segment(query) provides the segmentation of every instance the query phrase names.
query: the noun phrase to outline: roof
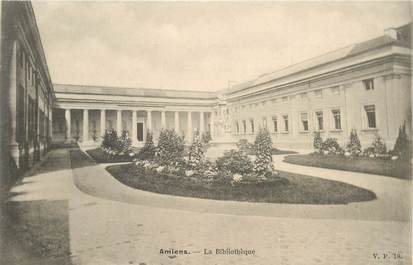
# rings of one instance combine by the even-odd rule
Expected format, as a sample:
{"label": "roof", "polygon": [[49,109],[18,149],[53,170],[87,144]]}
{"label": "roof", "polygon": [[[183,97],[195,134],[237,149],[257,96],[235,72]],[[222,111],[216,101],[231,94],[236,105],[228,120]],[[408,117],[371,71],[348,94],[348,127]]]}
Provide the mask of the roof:
{"label": "roof", "polygon": [[[384,35],[370,40],[355,44],[330,52],[304,61],[270,73],[262,75],[257,78],[232,86],[227,93],[231,93],[274,80],[294,74],[305,70],[309,70],[316,67],[327,64],[331,62],[351,57],[368,51],[389,45],[393,45],[403,47],[411,47],[410,38],[405,37],[398,40],[386,35]],[[406,25],[396,29],[404,32],[402,33],[410,32],[410,28],[411,24]]]}
{"label": "roof", "polygon": [[218,94],[215,92],[194,91],[178,90],[157,89],[145,88],[133,88],[121,87],[99,86],[80,85],[62,84],[54,84],[54,89],[56,94],[62,93],[81,94],[93,94],[127,96],[159,97],[176,98],[206,99],[215,99]]}

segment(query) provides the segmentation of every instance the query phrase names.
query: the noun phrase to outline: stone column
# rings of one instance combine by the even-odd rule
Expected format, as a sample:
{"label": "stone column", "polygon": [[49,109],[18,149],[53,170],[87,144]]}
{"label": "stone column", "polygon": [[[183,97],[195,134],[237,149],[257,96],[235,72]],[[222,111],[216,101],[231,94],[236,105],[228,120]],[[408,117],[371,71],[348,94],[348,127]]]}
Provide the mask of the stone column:
{"label": "stone column", "polygon": [[117,110],[117,134],[119,137],[122,133],[122,110]]}
{"label": "stone column", "polygon": [[[101,111],[100,109],[100,134],[102,138],[105,135],[106,129],[106,110],[102,109]],[[104,139],[100,139],[102,140]]]}
{"label": "stone column", "polygon": [[134,110],[132,112],[132,144],[135,145],[136,145],[137,141],[137,112],[138,111]]}
{"label": "stone column", "polygon": [[193,131],[192,126],[192,120],[191,116],[192,112],[190,111],[188,111],[187,114],[187,135],[188,133],[187,137],[189,143],[190,142],[192,141],[192,135]]}
{"label": "stone column", "polygon": [[215,134],[214,122],[215,118],[215,113],[213,110],[210,114],[210,130],[211,138],[214,138]]}
{"label": "stone column", "polygon": [[83,112],[83,142],[87,142],[89,137],[89,116],[88,109],[84,109]]}
{"label": "stone column", "polygon": [[179,136],[180,132],[180,126],[179,115],[179,111],[175,111],[174,122],[175,131]]}
{"label": "stone column", "polygon": [[204,134],[205,128],[204,113],[205,112],[200,112],[200,127],[199,127],[200,129],[199,136],[202,137],[203,132]]}
{"label": "stone column", "polygon": [[70,142],[71,140],[71,110],[69,109],[65,109],[65,118],[66,134],[66,142]]}
{"label": "stone column", "polygon": [[161,128],[164,129],[166,128],[166,115],[165,111],[161,111]]}
{"label": "stone column", "polygon": [[[17,42],[13,41],[12,45],[10,65],[9,82],[9,88],[8,86],[9,94],[9,112],[10,116],[8,118],[10,123],[9,130],[9,142],[8,142],[10,149],[10,153],[14,160],[18,168],[20,168],[19,158],[20,154],[19,147],[17,143],[16,127],[17,127],[17,93]],[[2,158],[5,162],[9,155],[8,153]],[[6,111],[6,109],[2,109],[2,111]],[[18,107],[23,107],[22,105]],[[9,37],[13,38],[12,36]]]}
{"label": "stone column", "polygon": [[52,129],[53,123],[53,110],[49,105],[49,135],[52,140],[53,138],[53,127]]}
{"label": "stone column", "polygon": [[[17,113],[17,62],[16,64],[17,56],[17,42],[13,40],[12,47],[12,51],[10,64],[9,87],[9,99],[10,115],[9,119],[10,123],[10,144],[12,145],[16,145],[17,147],[16,131],[17,121],[16,117]],[[18,158],[16,162],[17,164],[18,162]],[[24,106],[20,106],[18,107],[22,107]]]}
{"label": "stone column", "polygon": [[147,127],[148,131],[152,131],[152,115],[151,110],[148,110],[147,113]]}

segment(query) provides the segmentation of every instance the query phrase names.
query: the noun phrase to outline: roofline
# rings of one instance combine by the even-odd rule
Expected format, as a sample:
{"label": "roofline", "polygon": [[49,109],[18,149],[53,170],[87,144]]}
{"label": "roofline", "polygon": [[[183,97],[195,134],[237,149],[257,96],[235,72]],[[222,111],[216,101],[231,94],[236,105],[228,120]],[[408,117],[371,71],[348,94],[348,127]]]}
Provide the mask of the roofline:
{"label": "roofline", "polygon": [[[264,84],[266,84],[278,79],[294,75],[323,66],[346,59],[354,57],[368,51],[364,51],[364,52],[354,54],[333,60],[310,67],[294,72],[262,82],[252,85],[232,90],[230,89],[226,94],[230,95],[238,92]],[[259,78],[265,77],[267,75],[274,74],[279,71],[281,71],[300,64],[313,60],[344,49],[360,44],[364,43],[364,42],[385,36],[386,35],[381,35],[376,37],[349,45],[336,49],[326,53],[321,54],[293,64],[287,66],[271,72],[261,75],[253,79],[248,80],[242,83],[245,83],[250,82]],[[370,50],[370,51],[382,48],[388,46],[398,46],[393,43],[388,43],[381,45]],[[241,83],[238,85],[243,85]]]}
{"label": "roofline", "polygon": [[[162,91],[181,92],[191,92],[209,94],[216,94],[221,91],[218,91],[220,90],[208,92],[210,91],[194,90],[182,90],[170,89],[154,88],[134,87],[117,86],[103,85],[92,85],[74,84],[54,83],[53,84],[53,85],[60,86],[65,86],[84,87],[103,88],[123,89],[136,89],[151,90]],[[62,92],[58,92],[57,90],[57,93],[64,93]]]}

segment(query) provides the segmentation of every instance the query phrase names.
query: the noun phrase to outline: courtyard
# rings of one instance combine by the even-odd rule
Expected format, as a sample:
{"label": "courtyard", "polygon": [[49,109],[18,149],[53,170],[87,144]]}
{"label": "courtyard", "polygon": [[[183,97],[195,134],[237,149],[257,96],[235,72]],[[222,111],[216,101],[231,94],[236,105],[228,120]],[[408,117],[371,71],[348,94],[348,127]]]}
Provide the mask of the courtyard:
{"label": "courtyard", "polygon": [[[317,205],[260,203],[206,200],[151,193],[130,188],[120,183],[105,170],[106,164],[96,164],[90,159],[70,156],[70,151],[75,151],[80,155],[79,149],[53,149],[41,164],[12,189],[3,210],[6,222],[12,229],[7,230],[10,244],[2,245],[5,264],[203,264],[411,264],[411,254],[409,201],[410,181],[375,175],[293,165],[283,162],[283,155],[273,157],[277,169],[302,174],[314,174],[321,178],[341,181],[374,191],[378,200],[340,205]],[[255,255],[208,255],[204,250],[227,249],[255,249]],[[190,254],[160,254],[161,250],[187,250]]]}

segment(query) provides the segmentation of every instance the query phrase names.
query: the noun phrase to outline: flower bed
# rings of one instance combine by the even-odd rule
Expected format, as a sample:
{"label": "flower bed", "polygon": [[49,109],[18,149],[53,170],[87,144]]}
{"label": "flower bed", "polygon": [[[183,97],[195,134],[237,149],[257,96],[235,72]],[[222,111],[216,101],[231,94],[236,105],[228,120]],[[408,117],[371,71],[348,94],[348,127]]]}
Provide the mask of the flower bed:
{"label": "flower bed", "polygon": [[169,194],[179,196],[221,200],[278,203],[328,204],[345,204],[351,202],[356,202],[372,200],[377,197],[373,192],[341,182],[321,179],[314,177],[283,172],[276,174],[269,175],[264,179],[257,180],[245,178],[238,179],[233,177],[229,179],[227,176],[221,176],[221,172],[212,179],[207,176],[199,176],[192,174],[187,174],[188,170],[164,167],[158,165],[147,161],[107,167],[108,172],[112,174],[120,182],[131,187],[143,190],[164,194]]}
{"label": "flower bed", "polygon": [[411,175],[412,169],[410,161],[402,160],[394,160],[365,157],[356,157],[356,158],[337,155],[325,155],[313,153],[314,154],[302,155],[292,155],[284,157],[284,161],[289,163],[307,166],[318,167],[350,171],[382,175],[405,179],[411,179]]}
{"label": "flower bed", "polygon": [[113,151],[107,151],[105,152],[101,147],[85,151],[98,163],[113,163],[126,162],[132,162],[135,155],[134,153],[122,154],[118,154],[110,153]]}

